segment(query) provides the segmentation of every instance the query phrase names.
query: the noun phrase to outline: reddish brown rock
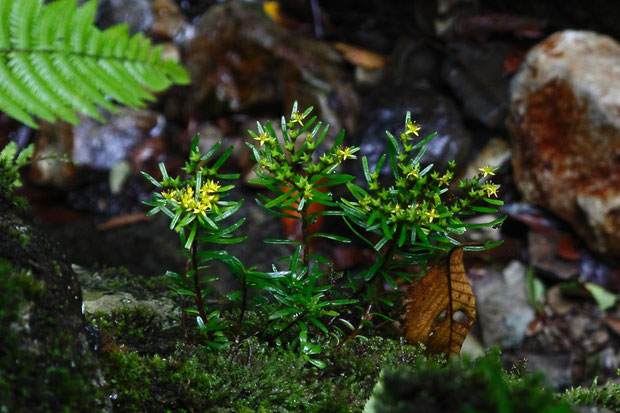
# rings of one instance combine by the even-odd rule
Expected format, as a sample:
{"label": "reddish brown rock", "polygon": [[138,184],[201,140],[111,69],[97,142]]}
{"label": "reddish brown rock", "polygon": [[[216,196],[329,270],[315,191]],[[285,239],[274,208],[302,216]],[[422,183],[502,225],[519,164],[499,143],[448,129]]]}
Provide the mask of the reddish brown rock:
{"label": "reddish brown rock", "polygon": [[549,209],[570,223],[592,249],[609,257],[620,256],[620,45],[611,38],[590,32],[564,31],[551,36],[530,51],[511,85],[511,106],[510,133],[514,148],[513,163],[516,182],[525,199],[529,202]]}

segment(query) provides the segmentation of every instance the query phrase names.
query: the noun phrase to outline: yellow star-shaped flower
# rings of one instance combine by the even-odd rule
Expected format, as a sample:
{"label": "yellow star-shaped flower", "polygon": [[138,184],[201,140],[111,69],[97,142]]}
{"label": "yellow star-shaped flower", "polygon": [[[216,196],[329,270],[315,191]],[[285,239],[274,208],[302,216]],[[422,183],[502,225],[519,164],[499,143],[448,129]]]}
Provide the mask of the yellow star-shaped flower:
{"label": "yellow star-shaped flower", "polygon": [[493,168],[487,165],[487,166],[478,169],[479,171],[483,173],[483,177],[487,177],[485,176],[490,175],[492,176],[495,175],[494,170],[497,168]]}
{"label": "yellow star-shaped flower", "polygon": [[484,184],[483,189],[484,190],[487,192],[487,195],[488,197],[493,196],[498,196],[497,191],[500,187],[500,185],[493,184],[490,182],[488,182]]}
{"label": "yellow star-shaped flower", "polygon": [[215,181],[211,180],[207,180],[203,185],[200,190],[207,193],[213,193],[217,192],[220,188],[221,186]]}
{"label": "yellow star-shaped flower", "polygon": [[345,148],[338,148],[336,151],[336,156],[339,162],[341,162],[348,159],[356,159],[355,155],[353,155],[351,147],[347,147]]}
{"label": "yellow star-shaped flower", "polygon": [[417,167],[413,167],[412,170],[407,173],[407,178],[409,178],[413,176],[415,178],[419,178],[419,176],[418,172],[419,172]]}
{"label": "yellow star-shaped flower", "polygon": [[273,139],[266,133],[268,132],[263,132],[262,134],[255,138],[255,140],[258,140],[260,145],[261,146],[262,146],[266,143],[272,143],[273,141]]}
{"label": "yellow star-shaped flower", "polygon": [[408,122],[406,126],[407,128],[406,134],[412,134],[416,136],[420,136],[419,135],[418,133],[421,128],[422,127],[413,122]]}
{"label": "yellow star-shaped flower", "polygon": [[439,217],[439,215],[435,209],[433,207],[431,210],[426,212],[425,215],[426,217],[429,221],[429,223],[433,222],[433,220]]}
{"label": "yellow star-shaped flower", "polygon": [[292,120],[291,123],[299,123],[300,126],[303,127],[303,122],[302,122],[305,117],[301,114],[299,112],[295,112],[292,116]]}

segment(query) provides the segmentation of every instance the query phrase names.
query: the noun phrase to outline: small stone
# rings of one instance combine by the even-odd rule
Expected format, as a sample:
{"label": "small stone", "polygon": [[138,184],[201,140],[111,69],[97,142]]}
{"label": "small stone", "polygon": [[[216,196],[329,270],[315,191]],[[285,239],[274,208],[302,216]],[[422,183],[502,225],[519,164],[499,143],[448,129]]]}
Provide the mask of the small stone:
{"label": "small stone", "polygon": [[531,231],[528,234],[528,248],[531,264],[537,268],[545,272],[545,275],[550,276],[556,279],[565,281],[575,279],[579,274],[579,262],[563,260],[557,256],[558,245],[561,239],[555,234],[549,233],[542,233]]}
{"label": "small stone", "polygon": [[143,140],[149,137],[153,131],[159,132],[162,121],[159,113],[148,110],[123,109],[119,115],[106,115],[107,123],[103,124],[96,120],[88,118],[83,118],[78,126],[73,127],[73,151],[72,158],[76,163],[98,169],[109,169],[118,162],[129,159],[133,151],[141,144]]}
{"label": "small stone", "polygon": [[560,354],[527,354],[527,370],[530,371],[540,370],[545,374],[547,383],[555,389],[561,389],[570,385],[572,381],[571,368],[571,358],[569,353],[562,353]]}
{"label": "small stone", "polygon": [[[508,269],[503,277],[497,272],[489,271],[485,277],[472,283],[472,288],[477,298],[477,307],[484,345],[488,347],[499,345],[505,348],[515,348],[519,347],[524,338],[529,325],[535,317],[535,311],[529,304],[525,294],[524,271],[523,264],[515,262]],[[506,282],[505,278],[511,282]]]}
{"label": "small stone", "polygon": [[146,32],[150,30],[154,22],[154,15],[150,0],[134,0],[130,1],[120,0],[102,0],[98,2],[96,23],[100,28],[105,29],[118,24],[128,24],[130,33],[134,34],[138,32]]}
{"label": "small stone", "polygon": [[153,0],[152,9],[153,7],[154,21],[151,30],[151,35],[158,37],[170,39],[175,39],[184,29],[187,23],[183,14],[177,4],[172,0]]}
{"label": "small stone", "polygon": [[558,285],[553,285],[547,292],[547,303],[555,315],[565,315],[569,313],[572,309],[572,305],[569,301],[565,300],[562,294],[561,287]]}
{"label": "small stone", "polygon": [[577,341],[582,340],[587,330],[591,323],[591,319],[587,317],[580,315],[576,315],[570,319],[568,323],[569,325],[569,333],[572,340]]}
{"label": "small stone", "polygon": [[526,269],[525,265],[521,262],[517,260],[513,260],[506,266],[502,273],[504,279],[508,286],[512,288],[518,288],[524,286],[525,280]]}
{"label": "small stone", "polygon": [[481,357],[485,355],[485,348],[471,331],[466,337],[461,348],[461,356],[467,355],[473,359]]}
{"label": "small stone", "polygon": [[119,161],[110,169],[109,176],[109,180],[110,192],[114,195],[118,195],[121,191],[124,184],[133,171],[131,164],[127,161]]}
{"label": "small stone", "polygon": [[617,354],[615,349],[612,347],[607,347],[599,353],[599,364],[601,368],[607,371],[612,372],[617,371],[620,366],[620,354]]}

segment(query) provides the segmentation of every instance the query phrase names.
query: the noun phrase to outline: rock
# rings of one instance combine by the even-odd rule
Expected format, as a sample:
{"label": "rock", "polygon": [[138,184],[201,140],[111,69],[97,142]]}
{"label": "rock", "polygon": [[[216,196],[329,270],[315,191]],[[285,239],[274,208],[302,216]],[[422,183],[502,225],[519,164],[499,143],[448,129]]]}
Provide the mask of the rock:
{"label": "rock", "polygon": [[287,114],[294,99],[299,99],[301,108],[313,105],[320,109],[319,117],[330,124],[336,132],[344,126],[352,128],[357,106],[357,96],[352,87],[353,80],[338,52],[326,43],[299,36],[280,26],[263,12],[260,5],[237,1],[216,5],[208,9],[196,26],[196,35],[188,46],[186,66],[190,73],[194,87],[189,98],[189,109],[199,117],[207,113],[211,115],[233,111],[248,110],[252,108],[260,110],[266,106],[283,105]]}
{"label": "rock", "polygon": [[155,19],[150,0],[135,0],[131,1],[117,0],[102,0],[98,3],[96,23],[100,28],[105,29],[117,24],[125,23],[129,25],[130,33],[134,34],[138,32],[145,32],[149,31],[153,24]]}
{"label": "rock", "polygon": [[123,307],[131,307],[144,306],[156,312],[164,320],[172,319],[174,315],[178,319],[180,316],[180,312],[174,302],[166,297],[162,297],[157,299],[145,300],[139,300],[129,293],[120,291],[114,292],[101,292],[84,290],[84,294],[83,309],[85,314],[93,314],[98,311],[102,311],[108,313]]}
{"label": "rock", "polygon": [[111,411],[103,393],[103,377],[97,360],[89,344],[85,321],[81,311],[81,289],[76,277],[65,258],[48,238],[16,216],[13,212],[0,205],[0,298],[2,304],[0,319],[0,376],[2,380],[0,395],[2,410],[20,412],[79,411]]}
{"label": "rock", "polygon": [[[462,168],[469,153],[471,138],[462,122],[458,108],[449,98],[425,86],[411,86],[387,84],[383,81],[368,98],[365,106],[360,112],[355,134],[352,138],[351,144],[361,147],[357,157],[367,156],[370,169],[374,170],[379,159],[383,153],[387,153],[387,142],[385,131],[389,131],[397,138],[404,130],[404,120],[407,111],[411,111],[412,119],[422,126],[420,136],[425,136],[437,130],[437,136],[428,143],[426,155],[421,159],[424,164],[434,163],[438,170],[446,169],[449,161],[456,160],[457,166]],[[360,182],[364,182],[360,163],[355,164],[355,174]],[[385,177],[392,176],[386,160],[380,174]]]}
{"label": "rock", "polygon": [[485,348],[475,336],[471,331],[466,337],[461,348],[460,356],[466,355],[473,359],[476,359],[485,356]]}
{"label": "rock", "polygon": [[553,285],[547,292],[547,303],[555,315],[565,315],[569,313],[573,307],[570,301],[569,301],[563,297],[561,289],[559,285]]}
{"label": "rock", "polygon": [[591,333],[590,328],[591,322],[590,318],[582,315],[577,315],[569,320],[569,333],[572,340],[575,341],[583,340],[586,333]]}
{"label": "rock", "polygon": [[153,7],[154,20],[150,34],[154,36],[177,40],[186,40],[190,32],[193,31],[190,27],[177,4],[172,0],[153,0],[152,9]]}
{"label": "rock", "polygon": [[561,353],[559,354],[528,354],[525,356],[528,362],[527,365],[527,370],[532,371],[539,370],[545,373],[547,383],[552,387],[557,390],[563,389],[572,383],[571,366],[571,358],[569,353]]}
{"label": "rock", "polygon": [[498,344],[503,348],[517,348],[524,339],[528,326],[534,318],[535,314],[534,310],[529,304],[525,294],[525,267],[520,261],[512,261],[504,270],[502,275],[490,271],[485,278],[472,282],[472,288],[477,298],[478,313],[484,345],[488,348]]}
{"label": "rock", "polygon": [[164,117],[156,112],[144,110],[123,109],[119,115],[112,116],[108,115],[107,123],[103,124],[93,119],[83,118],[78,126],[74,127],[73,150],[72,159],[78,164],[89,166],[96,169],[109,169],[120,161],[128,159],[133,151],[148,137],[161,134],[165,123]]}
{"label": "rock", "polygon": [[448,56],[442,63],[441,72],[444,80],[449,86],[462,103],[464,111],[466,117],[477,121],[489,128],[497,128],[503,125],[507,113],[508,99],[508,80],[504,71],[504,57],[510,52],[512,45],[502,42],[465,42],[461,41],[448,44]]}
{"label": "rock", "polygon": [[561,236],[554,233],[549,233],[545,234],[532,231],[528,231],[528,250],[531,264],[545,273],[549,277],[563,281],[575,279],[579,274],[580,264],[576,261],[572,261],[564,260],[556,255]]}
{"label": "rock", "polygon": [[526,201],[549,209],[570,223],[577,233],[586,240],[590,248],[609,257],[620,254],[620,164],[618,156],[620,145],[620,73],[617,69],[620,65],[620,45],[612,39],[592,32],[564,31],[555,34],[532,49],[511,84],[511,101],[510,134],[514,148],[513,164],[516,182]]}
{"label": "rock", "polygon": [[620,367],[620,354],[612,347],[605,347],[599,354],[599,365],[604,371],[611,372],[616,372]]}

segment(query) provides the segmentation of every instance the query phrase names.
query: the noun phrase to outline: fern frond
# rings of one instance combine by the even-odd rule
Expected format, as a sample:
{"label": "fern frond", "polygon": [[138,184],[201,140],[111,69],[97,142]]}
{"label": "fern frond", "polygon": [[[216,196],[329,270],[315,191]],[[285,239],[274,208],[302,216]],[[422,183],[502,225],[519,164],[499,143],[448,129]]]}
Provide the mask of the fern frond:
{"label": "fern frond", "polygon": [[76,0],[58,0],[45,5],[42,0],[0,0],[0,111],[32,127],[37,127],[33,116],[52,122],[58,118],[76,124],[78,120],[76,111],[103,121],[98,107],[117,112],[112,100],[121,105],[137,108],[144,107],[147,101],[156,100],[152,93],[164,90],[172,84],[189,84],[189,78],[185,69],[172,60],[162,60],[160,47],[152,47],[150,41],[141,34],[130,36],[126,25],[118,25],[103,31],[93,25],[98,0],[90,0],[78,8]]}

